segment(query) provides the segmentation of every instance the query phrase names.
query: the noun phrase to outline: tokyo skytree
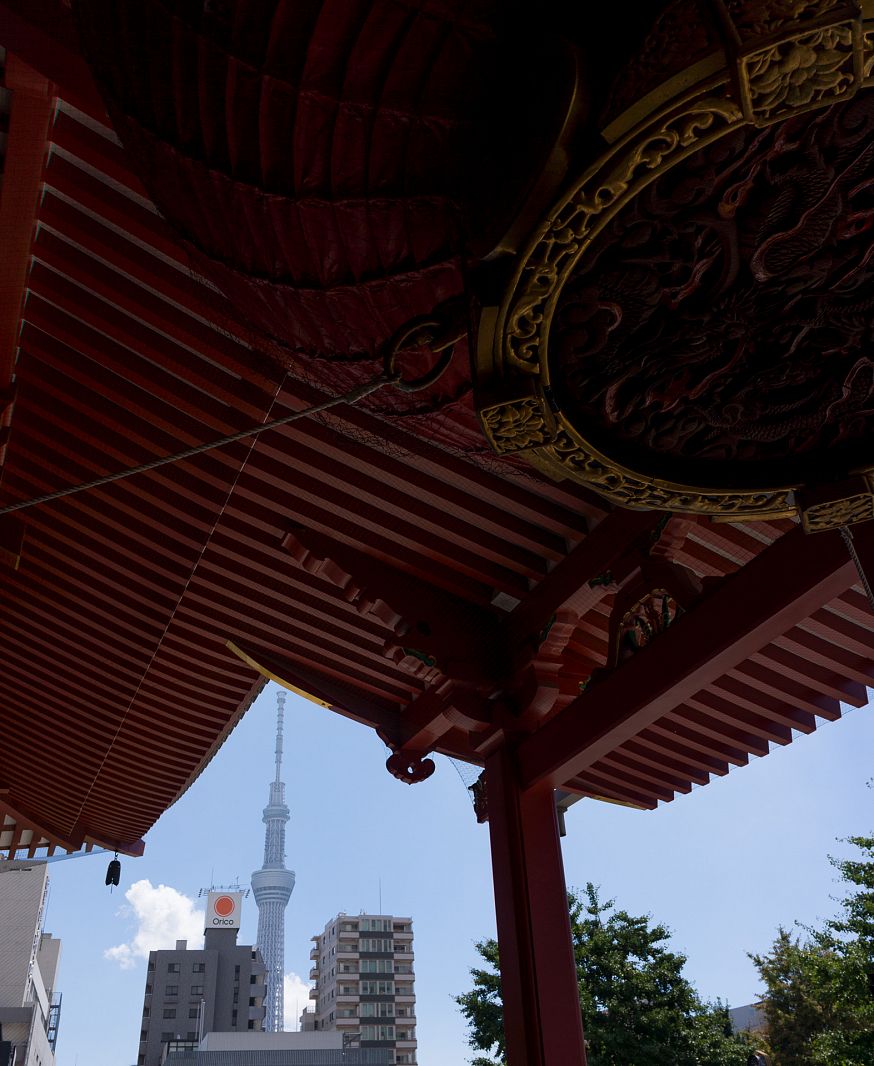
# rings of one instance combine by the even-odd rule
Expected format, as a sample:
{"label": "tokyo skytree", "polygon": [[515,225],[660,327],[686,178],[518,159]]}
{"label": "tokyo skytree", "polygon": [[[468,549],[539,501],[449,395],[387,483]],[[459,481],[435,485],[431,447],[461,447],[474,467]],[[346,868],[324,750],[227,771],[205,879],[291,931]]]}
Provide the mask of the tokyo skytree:
{"label": "tokyo skytree", "polygon": [[277,695],[277,727],[275,753],[275,777],[270,786],[268,805],[263,809],[263,820],[266,826],[263,868],[252,873],[251,886],[259,911],[257,944],[267,969],[265,1029],[269,1032],[282,1032],[284,1027],[284,950],[285,936],[284,921],[285,911],[295,884],[295,872],[285,868],[285,828],[291,814],[285,802],[285,786],[281,778],[285,692],[279,691]]}

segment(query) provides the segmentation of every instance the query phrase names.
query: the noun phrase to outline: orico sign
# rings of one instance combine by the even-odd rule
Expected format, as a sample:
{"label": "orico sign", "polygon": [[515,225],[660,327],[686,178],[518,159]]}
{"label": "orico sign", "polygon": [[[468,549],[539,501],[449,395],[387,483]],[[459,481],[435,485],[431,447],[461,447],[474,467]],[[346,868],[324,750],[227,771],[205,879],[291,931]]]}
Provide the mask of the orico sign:
{"label": "orico sign", "polygon": [[207,930],[211,928],[227,928],[238,929],[240,925],[242,893],[220,892],[209,892],[207,899],[207,904],[205,926]]}

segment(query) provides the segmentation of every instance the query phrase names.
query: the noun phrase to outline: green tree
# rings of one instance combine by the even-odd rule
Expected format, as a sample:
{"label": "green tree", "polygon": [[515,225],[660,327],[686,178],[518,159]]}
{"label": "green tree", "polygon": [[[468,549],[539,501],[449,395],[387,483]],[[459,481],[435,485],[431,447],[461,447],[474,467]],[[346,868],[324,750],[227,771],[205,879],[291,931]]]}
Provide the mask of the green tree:
{"label": "green tree", "polygon": [[874,1061],[874,863],[874,837],[853,837],[848,840],[863,853],[859,859],[830,860],[849,887],[837,917],[826,922],[820,930],[802,926],[806,937],[794,936],[781,927],[769,953],[751,956],[765,985],[763,1004],[768,1024],[773,1066],[870,1066]]}
{"label": "green tree", "polygon": [[[596,888],[589,884],[584,894],[569,893],[570,918],[590,1066],[745,1066],[751,1048],[745,1037],[732,1034],[725,1006],[704,1004],[682,973],[685,957],[667,949],[669,930],[645,917],[635,917],[615,908],[614,901],[601,902]],[[491,1066],[504,1060],[503,1010],[500,988],[498,946],[493,939],[475,945],[486,967],[472,970],[473,990],[455,998],[469,1024],[469,1043],[474,1050],[487,1053],[472,1060],[475,1066]]]}

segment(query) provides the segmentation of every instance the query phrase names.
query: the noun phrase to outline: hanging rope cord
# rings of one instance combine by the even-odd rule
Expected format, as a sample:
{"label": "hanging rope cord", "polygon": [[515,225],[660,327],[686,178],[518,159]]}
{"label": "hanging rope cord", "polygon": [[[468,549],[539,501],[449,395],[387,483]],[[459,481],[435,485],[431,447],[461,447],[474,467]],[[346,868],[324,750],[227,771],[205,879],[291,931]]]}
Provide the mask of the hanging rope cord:
{"label": "hanging rope cord", "polygon": [[[446,324],[435,318],[421,318],[407,325],[393,340],[386,354],[383,371],[369,381],[342,394],[312,406],[292,412],[280,418],[128,468],[98,477],[86,482],[61,488],[30,499],[0,507],[1,516],[90,490],[165,466],[170,465],[318,414],[342,404],[353,405],[386,386],[408,393],[420,391],[435,383],[447,368],[452,357],[454,346],[467,330],[447,328]],[[433,368],[413,381],[402,378],[398,365],[399,356],[406,350],[426,347],[440,356]]]}
{"label": "hanging rope cord", "polygon": [[874,613],[874,591],[862,563],[855,546],[853,534],[849,526],[840,526],[840,532],[851,558],[854,563],[861,583],[868,600],[872,613]]}

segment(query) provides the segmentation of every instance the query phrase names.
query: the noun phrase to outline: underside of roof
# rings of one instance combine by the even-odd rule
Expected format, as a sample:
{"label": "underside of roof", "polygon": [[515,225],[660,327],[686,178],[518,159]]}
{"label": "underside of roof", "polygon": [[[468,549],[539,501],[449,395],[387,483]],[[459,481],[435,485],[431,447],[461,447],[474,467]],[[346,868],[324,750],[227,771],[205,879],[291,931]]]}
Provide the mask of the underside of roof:
{"label": "underside of roof", "polygon": [[[478,431],[461,369],[457,382],[422,405],[386,391],[174,464],[4,516],[0,577],[0,853],[98,845],[136,853],[147,830],[196,778],[270,676],[375,729],[405,763],[437,750],[479,764],[504,737],[514,737],[523,781],[649,809],[840,716],[842,703],[862,707],[874,678],[874,617],[837,531],[807,537],[792,520],[743,523],[614,508],[585,488],[493,455]],[[11,4],[3,99],[7,128],[0,219],[7,271],[0,324],[9,357],[1,366],[0,506],[27,500],[288,415],[340,393],[362,376],[328,362],[276,358],[204,277],[147,196],[74,51],[52,46],[43,71],[33,70],[24,15]],[[856,528],[860,548],[874,553],[874,522]],[[452,365],[468,366],[463,342]]]}

